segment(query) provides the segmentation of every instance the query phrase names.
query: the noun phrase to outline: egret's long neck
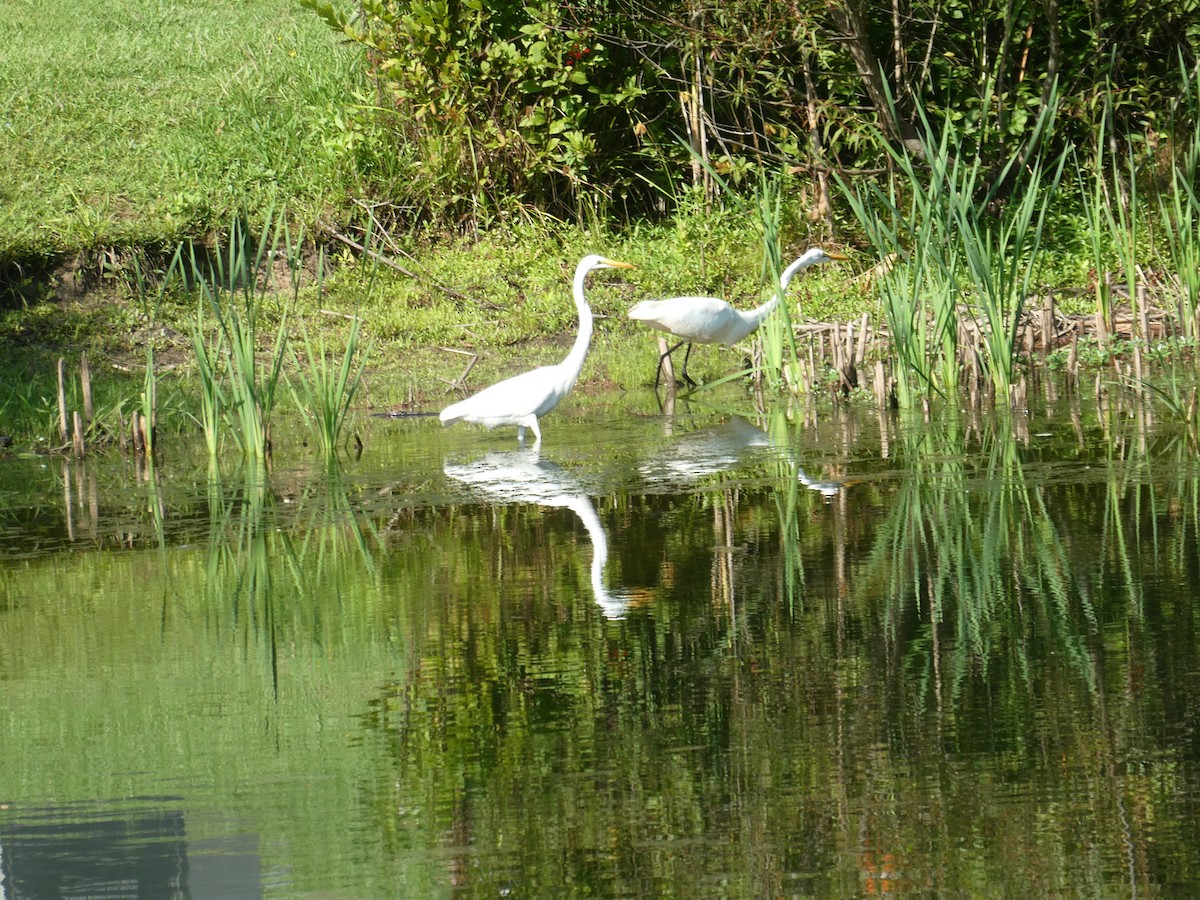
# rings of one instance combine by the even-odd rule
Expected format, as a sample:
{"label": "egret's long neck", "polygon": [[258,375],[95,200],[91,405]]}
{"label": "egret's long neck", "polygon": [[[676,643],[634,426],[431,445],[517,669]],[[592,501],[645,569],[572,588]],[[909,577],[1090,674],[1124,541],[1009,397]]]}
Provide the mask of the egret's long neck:
{"label": "egret's long neck", "polygon": [[777,305],[784,296],[794,275],[799,271],[812,263],[807,259],[803,257],[788,266],[781,275],[780,279],[779,288],[774,297],[760,308],[754,311],[751,315],[759,315],[755,326]]}
{"label": "egret's long neck", "polygon": [[753,310],[742,314],[749,327],[747,333],[757,328],[769,314],[773,311],[780,301],[782,292],[779,292],[767,302]]}
{"label": "egret's long neck", "polygon": [[781,275],[780,280],[780,295],[786,293],[791,280],[796,273],[802,269],[813,263],[805,256],[795,261],[787,267]]}
{"label": "egret's long neck", "polygon": [[593,315],[583,293],[588,270],[581,269],[576,272],[573,285],[573,295],[579,318],[578,334],[570,352],[561,364],[564,369],[571,373],[572,381],[578,376],[586,358],[593,332]]}

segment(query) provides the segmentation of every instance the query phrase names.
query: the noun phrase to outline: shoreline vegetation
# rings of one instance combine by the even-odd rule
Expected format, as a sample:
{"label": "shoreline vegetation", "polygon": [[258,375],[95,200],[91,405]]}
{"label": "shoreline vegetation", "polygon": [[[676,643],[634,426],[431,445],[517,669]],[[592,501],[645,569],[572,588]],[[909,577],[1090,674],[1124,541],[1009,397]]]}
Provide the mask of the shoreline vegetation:
{"label": "shoreline vegetation", "polygon": [[[892,64],[885,84],[839,41],[850,6],[806,10],[802,31],[820,52],[790,55],[791,31],[762,33],[773,53],[750,55],[762,4],[698,22],[679,37],[661,31],[679,10],[666,6],[635,19],[602,5],[580,12],[530,4],[504,12],[403,5],[355,16],[350,4],[284,0],[248,4],[84,3],[90,14],[20,5],[11,13],[17,38],[0,51],[0,79],[14,99],[0,126],[0,149],[10,164],[0,194],[0,433],[18,447],[81,455],[107,445],[153,456],[154,433],[203,433],[211,455],[269,456],[271,411],[304,419],[326,458],[352,445],[355,415],[436,409],[513,371],[556,360],[575,327],[568,272],[592,251],[632,261],[639,269],[594,285],[597,332],[578,390],[649,385],[656,338],[624,315],[637,300],[703,292],[748,309],[765,299],[783,264],[810,245],[837,247],[851,260],[801,277],[759,335],[731,351],[698,350],[692,365],[710,387],[736,379],[750,360],[749,390],[923,410],[952,399],[1023,407],[1029,372],[1060,369],[1080,391],[1131,390],[1196,427],[1200,309],[1200,91],[1186,24],[1169,48],[1170,14],[1157,25],[1154,61],[1116,53],[1121,27],[1115,18],[1094,34],[1111,55],[1068,82],[1065,61],[1095,57],[1096,49],[1014,19],[982,39],[1024,61],[1018,71],[953,56],[954,43],[920,72]],[[741,99],[715,87],[752,71]],[[653,55],[641,43],[644,29],[665,36]],[[939,49],[948,36],[904,34]]]}

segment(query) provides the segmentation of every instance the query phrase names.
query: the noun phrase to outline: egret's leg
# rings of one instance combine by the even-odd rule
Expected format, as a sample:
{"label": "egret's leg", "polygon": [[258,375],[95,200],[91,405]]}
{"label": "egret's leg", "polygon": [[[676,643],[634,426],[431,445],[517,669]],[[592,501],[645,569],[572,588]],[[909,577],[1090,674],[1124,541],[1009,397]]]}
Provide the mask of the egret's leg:
{"label": "egret's leg", "polygon": [[521,419],[518,425],[518,439],[519,445],[523,447],[525,443],[525,433],[527,428],[532,430],[535,438],[534,443],[535,448],[541,441],[541,435],[536,415],[531,414]]}
{"label": "egret's leg", "polygon": [[[681,341],[670,347],[670,348],[658,358],[658,367],[656,371],[655,390],[658,388],[661,378],[664,361],[680,346],[685,342]],[[690,344],[689,351],[690,353]]]}
{"label": "egret's leg", "polygon": [[686,383],[692,387],[696,387],[696,383],[687,373],[687,364],[690,353],[694,345],[689,342],[681,371],[682,377]]}

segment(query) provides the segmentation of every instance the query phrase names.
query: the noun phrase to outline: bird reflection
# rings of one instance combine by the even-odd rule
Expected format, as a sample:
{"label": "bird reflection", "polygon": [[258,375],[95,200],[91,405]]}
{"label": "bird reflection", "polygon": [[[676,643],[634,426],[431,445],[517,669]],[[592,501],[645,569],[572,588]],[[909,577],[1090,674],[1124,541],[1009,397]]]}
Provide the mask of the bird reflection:
{"label": "bird reflection", "polygon": [[809,489],[819,493],[828,501],[839,494],[845,486],[845,482],[838,480],[825,480],[815,479],[810,476],[801,468],[797,466],[797,475],[799,482]]}
{"label": "bird reflection", "polygon": [[639,471],[645,479],[655,482],[688,482],[735,467],[745,452],[751,448],[771,446],[768,434],[741,417],[735,416],[723,422],[686,433],[639,466]]}
{"label": "bird reflection", "polygon": [[445,463],[443,469],[446,476],[472,488],[489,499],[505,503],[531,503],[543,506],[569,508],[580,518],[592,543],[591,584],[596,603],[608,619],[621,619],[628,610],[629,601],[623,592],[607,590],[602,581],[608,550],[607,537],[599,517],[581,481],[569,472],[552,463],[541,461],[536,448],[509,452],[495,452],[469,464]]}
{"label": "bird reflection", "polygon": [[[724,422],[683,434],[673,443],[639,466],[639,473],[649,481],[660,483],[686,483],[733,468],[738,465],[748,450],[772,446],[772,440],[767,433],[740,416],[734,416]],[[799,483],[830,500],[843,490],[845,483],[839,480],[827,480],[810,477],[797,463],[795,469]]]}

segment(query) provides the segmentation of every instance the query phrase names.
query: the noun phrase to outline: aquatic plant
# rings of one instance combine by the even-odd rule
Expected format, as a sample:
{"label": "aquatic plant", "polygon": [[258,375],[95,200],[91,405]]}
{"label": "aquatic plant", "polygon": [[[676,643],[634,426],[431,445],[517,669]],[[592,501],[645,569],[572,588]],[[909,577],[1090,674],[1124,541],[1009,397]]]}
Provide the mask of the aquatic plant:
{"label": "aquatic plant", "polygon": [[1106,217],[1103,211],[1105,203],[1104,170],[1105,148],[1103,119],[1100,124],[1101,132],[1098,139],[1092,163],[1084,165],[1076,155],[1075,162],[1077,187],[1085,225],[1086,247],[1094,275],[1091,285],[1093,291],[1096,341],[1102,350],[1106,345],[1113,326],[1111,285],[1106,274],[1110,258],[1109,243],[1106,228]]}
{"label": "aquatic plant", "polygon": [[173,257],[165,275],[158,280],[156,288],[151,290],[138,258],[133,257],[134,277],[137,295],[142,308],[146,326],[145,354],[146,363],[140,396],[140,410],[135,415],[131,426],[134,448],[143,450],[148,461],[153,459],[158,407],[157,377],[155,371],[155,326],[158,312],[166,292],[170,290],[179,271],[181,258],[178,252]]}
{"label": "aquatic plant", "polygon": [[1176,136],[1184,146],[1172,156],[1170,193],[1159,195],[1159,208],[1166,235],[1170,265],[1177,283],[1178,297],[1177,313],[1185,336],[1200,340],[1200,197],[1197,193],[1197,180],[1200,175],[1200,80],[1187,71],[1181,62],[1182,97],[1192,124],[1190,131]]}
{"label": "aquatic plant", "polygon": [[[919,147],[888,144],[897,176],[884,188],[872,182],[851,184],[839,176],[838,185],[881,260],[877,281],[897,361],[896,371],[900,405],[912,406],[925,397],[957,384],[955,352],[976,353],[990,377],[997,397],[1007,399],[1016,381],[1017,338],[1025,301],[1030,289],[1046,215],[1060,180],[1066,155],[1044,161],[1041,151],[1053,119],[1055,103],[1052,95],[1025,141],[996,173],[986,172],[978,148],[949,116],[935,124],[918,103]],[[962,323],[972,326],[976,346],[959,349],[957,336]],[[965,289],[967,304],[957,302]]]}
{"label": "aquatic plant", "polygon": [[190,336],[200,383],[200,415],[195,417],[203,429],[207,448],[210,458],[215,458],[220,451],[221,419],[225,403],[219,370],[224,350],[224,332],[220,329],[213,329],[207,335],[204,312],[206,300],[201,294]]}
{"label": "aquatic plant", "polygon": [[[288,307],[280,308],[275,335],[265,361],[259,362],[260,321],[269,288],[268,261],[278,258],[281,237],[284,245],[282,253],[295,291],[299,288],[300,240],[293,241],[285,219],[270,216],[257,241],[252,243],[242,224],[236,220],[231,224],[226,254],[214,253],[209,264],[198,256],[194,243],[191,247],[191,276],[215,317],[221,337],[207,344],[193,333],[193,346],[200,360],[201,377],[209,379],[204,386],[206,432],[210,453],[218,444],[213,417],[218,406],[233,427],[232,434],[246,457],[264,460],[271,452],[270,424],[287,350]],[[223,403],[216,387],[218,371],[222,373],[228,385],[228,401]]]}
{"label": "aquatic plant", "polygon": [[[1097,165],[1093,175],[1097,185],[1096,190],[1104,195],[1100,207],[1103,214],[1103,225],[1115,252],[1131,308],[1135,334],[1141,332],[1137,325],[1142,319],[1138,311],[1143,302],[1139,287],[1139,265],[1138,260],[1142,214],[1137,177],[1137,161],[1133,145],[1127,139],[1121,155],[1113,151],[1109,146],[1107,177],[1103,165]],[[1111,114],[1113,91],[1110,84],[1105,93],[1105,111],[1101,118],[1102,139],[1104,126]],[[1102,269],[1096,269],[1096,281],[1107,281],[1109,275]],[[1097,147],[1098,164],[1103,157],[1103,147]],[[1106,285],[1106,292],[1111,292],[1111,285]],[[1146,334],[1140,333],[1140,337],[1145,340]]]}
{"label": "aquatic plant", "polygon": [[[326,460],[334,458],[350,413],[351,404],[362,383],[363,375],[370,353],[370,344],[361,341],[362,317],[354,314],[341,358],[336,360],[328,350],[323,336],[314,343],[305,324],[301,325],[305,356],[304,365],[293,352],[295,378],[288,377],[288,385],[322,455]],[[318,260],[318,287],[323,279],[324,257],[322,253]]]}

